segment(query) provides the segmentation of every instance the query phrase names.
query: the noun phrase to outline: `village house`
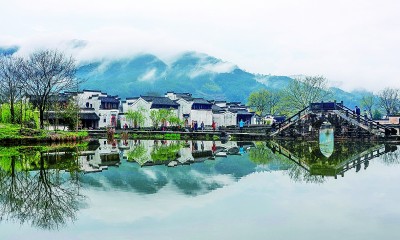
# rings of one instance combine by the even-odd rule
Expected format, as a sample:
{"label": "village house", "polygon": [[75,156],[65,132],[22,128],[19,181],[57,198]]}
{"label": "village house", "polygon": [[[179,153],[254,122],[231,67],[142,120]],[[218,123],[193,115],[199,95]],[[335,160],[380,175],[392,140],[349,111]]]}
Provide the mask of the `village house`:
{"label": "village house", "polygon": [[[128,111],[140,111],[144,117],[144,123],[140,127],[152,127],[153,123],[150,117],[151,111],[158,111],[161,109],[168,109],[172,111],[172,115],[177,117],[183,122],[185,127],[192,127],[196,121],[199,129],[202,123],[207,127],[211,127],[214,121],[217,127],[224,126],[237,126],[240,120],[250,124],[255,124],[255,113],[249,112],[248,108],[239,102],[213,101],[209,101],[203,98],[198,98],[194,97],[189,93],[180,93],[168,92],[163,96],[150,96],[128,97],[122,102],[118,96],[112,96],[99,90],[86,90],[75,92],[70,92],[60,93],[56,99],[59,106],[65,106],[69,101],[73,101],[77,103],[80,109],[79,116],[81,128],[92,129],[104,128],[111,126],[116,127],[119,120],[120,126],[139,127],[137,123],[131,122],[133,120],[126,118]],[[58,122],[61,126],[63,122],[60,114],[58,114],[54,111],[48,111],[46,116],[48,121],[52,123]]]}
{"label": "village house", "polygon": [[116,127],[118,118],[119,110],[120,100],[118,96],[112,96],[102,92],[98,90],[84,90],[76,94],[76,99],[83,115],[85,119],[81,119],[83,128],[104,128],[110,126]]}
{"label": "village house", "polygon": [[122,102],[122,108],[123,114],[120,114],[120,118],[121,124],[123,127],[126,123],[128,127],[139,127],[134,125],[134,123],[130,120],[126,118],[126,114],[129,110],[136,111],[140,111],[144,116],[144,123],[141,127],[152,127],[153,123],[150,117],[151,111],[158,111],[161,109],[167,109],[171,110],[173,115],[177,116],[179,104],[166,97],[144,96],[128,98]]}
{"label": "village house", "polygon": [[211,126],[213,121],[212,103],[202,98],[196,98],[192,97],[192,94],[188,93],[182,93],[166,92],[165,96],[179,104],[178,111],[178,116],[184,123],[184,127],[192,126],[196,121],[199,127],[203,121],[205,126]]}

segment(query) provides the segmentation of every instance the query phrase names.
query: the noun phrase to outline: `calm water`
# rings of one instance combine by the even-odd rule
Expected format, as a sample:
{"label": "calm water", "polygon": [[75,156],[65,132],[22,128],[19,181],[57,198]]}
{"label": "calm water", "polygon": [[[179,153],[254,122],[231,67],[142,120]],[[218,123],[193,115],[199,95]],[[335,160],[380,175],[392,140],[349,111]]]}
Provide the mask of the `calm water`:
{"label": "calm water", "polygon": [[396,145],[349,142],[335,143],[333,152],[327,158],[317,143],[273,142],[261,142],[151,141],[133,141],[108,144],[106,140],[100,140],[99,145],[85,146],[24,147],[0,148],[0,239],[211,239],[399,239],[400,211],[399,202],[400,164],[400,151]]}

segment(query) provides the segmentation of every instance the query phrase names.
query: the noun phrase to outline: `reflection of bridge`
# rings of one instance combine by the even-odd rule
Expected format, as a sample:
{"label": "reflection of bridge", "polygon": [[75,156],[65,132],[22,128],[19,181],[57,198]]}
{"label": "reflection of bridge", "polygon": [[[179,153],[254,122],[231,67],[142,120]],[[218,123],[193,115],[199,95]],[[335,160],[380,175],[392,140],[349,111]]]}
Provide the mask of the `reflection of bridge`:
{"label": "reflection of bridge", "polygon": [[283,122],[278,124],[275,129],[272,130],[270,136],[279,136],[283,137],[288,136],[292,137],[297,136],[312,136],[319,128],[323,122],[328,121],[334,126],[335,132],[335,136],[350,137],[383,137],[398,136],[396,130],[382,125],[366,116],[361,116],[343,105],[343,103],[329,102],[323,103],[311,103],[311,104]]}
{"label": "reflection of bridge", "polygon": [[302,168],[310,173],[310,175],[332,176],[336,178],[339,174],[343,177],[345,172],[355,167],[357,173],[361,169],[361,165],[364,164],[364,170],[369,166],[369,161],[382,155],[393,150],[387,145],[381,144],[370,147],[367,149],[348,158],[343,160],[336,164],[332,163],[329,159],[319,159],[319,161],[315,163],[311,163],[307,162],[307,159],[299,157],[292,153],[291,151],[275,142],[270,142],[267,146],[271,148],[272,152],[277,153],[285,157],[295,163]]}

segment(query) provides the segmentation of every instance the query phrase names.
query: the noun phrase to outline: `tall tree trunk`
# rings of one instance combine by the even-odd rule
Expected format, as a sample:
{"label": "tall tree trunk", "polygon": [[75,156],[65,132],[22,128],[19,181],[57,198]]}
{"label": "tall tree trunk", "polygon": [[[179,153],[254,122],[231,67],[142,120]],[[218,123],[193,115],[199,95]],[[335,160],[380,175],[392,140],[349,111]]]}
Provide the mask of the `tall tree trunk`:
{"label": "tall tree trunk", "polygon": [[10,108],[11,122],[12,123],[14,124],[15,122],[15,114],[14,103],[12,99],[10,102]]}
{"label": "tall tree trunk", "polygon": [[44,109],[40,108],[39,110],[40,116],[39,115],[40,121],[40,128],[43,129],[44,129]]}

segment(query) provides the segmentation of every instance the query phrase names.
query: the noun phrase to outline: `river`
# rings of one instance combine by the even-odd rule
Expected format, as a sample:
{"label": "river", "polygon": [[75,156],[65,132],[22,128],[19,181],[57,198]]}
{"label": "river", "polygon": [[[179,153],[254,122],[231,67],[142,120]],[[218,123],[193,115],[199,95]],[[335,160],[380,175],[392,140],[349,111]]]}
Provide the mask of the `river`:
{"label": "river", "polygon": [[91,145],[16,147],[0,147],[0,239],[223,239],[398,239],[400,235],[398,228],[400,224],[400,196],[398,184],[400,180],[400,151],[397,145],[366,142],[335,142],[333,151],[326,155],[317,142],[292,142],[288,141],[248,142],[133,140],[110,143],[101,138],[98,144]]}

